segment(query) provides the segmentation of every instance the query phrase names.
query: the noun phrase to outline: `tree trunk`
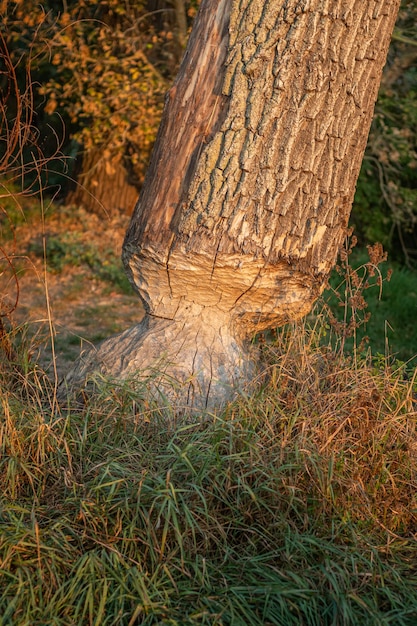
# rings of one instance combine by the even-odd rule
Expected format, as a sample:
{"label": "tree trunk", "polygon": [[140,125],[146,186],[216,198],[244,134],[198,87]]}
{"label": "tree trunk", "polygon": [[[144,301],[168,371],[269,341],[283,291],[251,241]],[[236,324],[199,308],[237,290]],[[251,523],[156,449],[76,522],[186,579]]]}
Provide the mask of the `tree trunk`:
{"label": "tree trunk", "polygon": [[121,160],[116,161],[107,159],[103,156],[103,149],[96,148],[85,152],[82,158],[82,172],[78,175],[76,188],[67,195],[66,203],[81,206],[86,210],[102,215],[112,215],[117,211],[131,215],[139,194],[138,188],[129,183],[129,175]]}
{"label": "tree trunk", "polygon": [[400,0],[203,0],[177,79],[168,94],[160,129],[143,189],[125,239],[123,257],[130,278],[144,303],[148,315],[140,325],[104,343],[96,354],[89,354],[81,371],[97,366],[117,377],[133,376],[145,370],[159,371],[152,386],[166,393],[179,406],[209,407],[223,403],[236,388],[251,378],[252,366],[247,343],[257,331],[278,326],[305,315],[323,289],[345,233],[386,55]]}
{"label": "tree trunk", "polygon": [[178,46],[181,52],[185,47],[187,39],[187,18],[186,11],[185,0],[173,0],[173,4],[176,18],[176,37],[178,42]]}

